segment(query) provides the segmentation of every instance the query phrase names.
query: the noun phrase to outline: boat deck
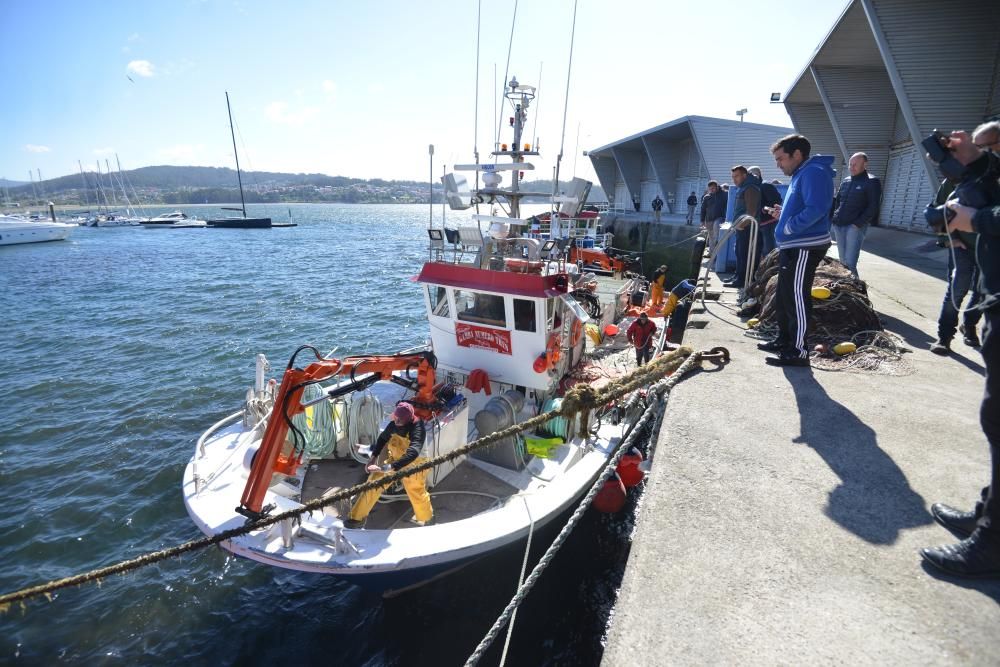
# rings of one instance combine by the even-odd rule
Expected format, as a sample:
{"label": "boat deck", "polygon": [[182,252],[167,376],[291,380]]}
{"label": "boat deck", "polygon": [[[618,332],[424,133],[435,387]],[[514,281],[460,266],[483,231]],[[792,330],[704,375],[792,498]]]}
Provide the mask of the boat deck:
{"label": "boat deck", "polygon": [[[439,484],[430,489],[434,511],[435,523],[447,523],[469,518],[489,509],[497,503],[517,493],[518,489],[498,479],[467,461],[463,461]],[[310,463],[304,477],[301,502],[307,502],[363,482],[368,478],[361,464],[353,460],[339,459],[322,459]],[[417,527],[408,520],[412,515],[412,508],[401,485],[387,491],[368,517],[365,526],[370,529],[383,529]],[[352,502],[344,500],[324,509],[328,515],[346,518]],[[399,496],[396,502],[384,502],[389,496]]]}

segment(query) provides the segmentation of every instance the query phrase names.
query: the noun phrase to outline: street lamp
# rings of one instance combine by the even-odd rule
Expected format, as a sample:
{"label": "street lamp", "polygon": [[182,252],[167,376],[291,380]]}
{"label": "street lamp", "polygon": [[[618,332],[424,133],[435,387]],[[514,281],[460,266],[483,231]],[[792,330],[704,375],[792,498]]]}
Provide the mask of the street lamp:
{"label": "street lamp", "polygon": [[748,109],[747,108],[743,108],[736,111],[736,115],[740,116],[740,121],[743,122],[743,118],[746,113],[747,113]]}

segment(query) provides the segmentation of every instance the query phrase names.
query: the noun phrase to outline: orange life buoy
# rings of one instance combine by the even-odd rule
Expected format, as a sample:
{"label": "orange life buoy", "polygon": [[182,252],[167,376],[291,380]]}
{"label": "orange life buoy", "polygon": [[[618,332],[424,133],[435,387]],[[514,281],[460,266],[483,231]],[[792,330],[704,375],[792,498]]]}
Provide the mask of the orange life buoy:
{"label": "orange life buoy", "polygon": [[549,339],[546,350],[546,360],[548,369],[553,368],[560,358],[560,354],[561,342],[559,334],[553,333]]}
{"label": "orange life buoy", "polygon": [[582,335],[583,327],[582,320],[574,318],[571,328],[570,347],[576,347],[580,340]]}

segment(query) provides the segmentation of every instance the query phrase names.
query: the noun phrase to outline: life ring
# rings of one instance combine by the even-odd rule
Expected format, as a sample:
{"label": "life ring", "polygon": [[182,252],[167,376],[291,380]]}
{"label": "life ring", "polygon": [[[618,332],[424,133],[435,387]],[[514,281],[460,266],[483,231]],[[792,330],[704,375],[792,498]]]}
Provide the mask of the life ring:
{"label": "life ring", "polygon": [[547,368],[552,369],[558,362],[560,358],[561,349],[561,342],[559,334],[553,333],[550,337],[547,346],[545,355]]}
{"label": "life ring", "polygon": [[574,318],[571,328],[570,347],[575,348],[579,342],[582,336],[583,326],[581,319]]}

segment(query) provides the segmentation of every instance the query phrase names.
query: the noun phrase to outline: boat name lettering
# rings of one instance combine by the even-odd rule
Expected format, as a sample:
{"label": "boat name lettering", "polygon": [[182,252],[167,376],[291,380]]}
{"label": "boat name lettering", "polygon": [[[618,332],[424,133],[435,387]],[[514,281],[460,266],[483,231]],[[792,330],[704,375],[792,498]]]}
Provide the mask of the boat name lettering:
{"label": "boat name lettering", "polygon": [[502,354],[511,355],[511,342],[510,331],[490,329],[462,323],[456,323],[456,338],[458,346],[463,347],[491,350]]}

